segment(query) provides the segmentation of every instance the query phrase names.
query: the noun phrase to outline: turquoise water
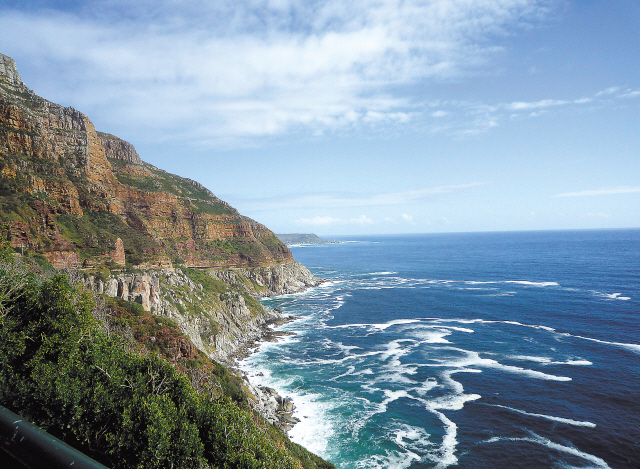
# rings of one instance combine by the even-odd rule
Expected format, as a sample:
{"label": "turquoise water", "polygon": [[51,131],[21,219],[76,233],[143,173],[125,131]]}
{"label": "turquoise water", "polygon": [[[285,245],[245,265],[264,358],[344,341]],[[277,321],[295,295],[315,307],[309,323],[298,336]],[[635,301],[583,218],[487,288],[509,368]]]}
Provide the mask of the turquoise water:
{"label": "turquoise water", "polygon": [[359,237],[350,243],[292,248],[294,257],[330,283],[300,294],[267,299],[265,305],[302,318],[281,328],[297,333],[280,342],[265,344],[242,365],[256,383],[270,386],[294,398],[301,421],[290,433],[292,439],[343,468],[533,468],[640,467],[640,230],[622,230]]}

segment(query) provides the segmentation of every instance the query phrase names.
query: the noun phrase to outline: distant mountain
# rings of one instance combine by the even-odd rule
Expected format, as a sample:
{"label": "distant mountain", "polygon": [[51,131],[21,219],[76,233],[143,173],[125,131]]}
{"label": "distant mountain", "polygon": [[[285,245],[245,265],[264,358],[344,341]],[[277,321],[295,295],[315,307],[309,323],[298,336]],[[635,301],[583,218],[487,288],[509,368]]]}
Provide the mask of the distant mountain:
{"label": "distant mountain", "polygon": [[336,241],[327,241],[312,233],[293,233],[291,234],[277,234],[275,235],[277,238],[288,246],[292,245],[307,244],[332,244]]}

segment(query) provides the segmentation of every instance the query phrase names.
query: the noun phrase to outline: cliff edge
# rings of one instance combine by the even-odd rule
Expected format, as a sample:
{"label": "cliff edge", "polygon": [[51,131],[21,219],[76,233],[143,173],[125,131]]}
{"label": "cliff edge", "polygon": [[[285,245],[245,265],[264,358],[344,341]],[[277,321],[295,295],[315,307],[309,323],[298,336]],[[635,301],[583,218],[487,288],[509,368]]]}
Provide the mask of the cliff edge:
{"label": "cliff edge", "polygon": [[199,349],[216,360],[229,362],[236,351],[260,337],[266,324],[283,319],[279,313],[265,310],[255,298],[299,291],[322,282],[294,260],[290,251],[267,227],[243,215],[199,183],[164,171],[144,162],[131,144],[111,134],[96,131],[89,118],[74,108],[61,106],[38,96],[24,84],[12,59],[0,53],[0,220],[2,233],[19,253],[36,258],[57,268],[82,269],[87,286],[100,294],[141,304],[144,310],[173,319]]}
{"label": "cliff edge", "polygon": [[105,263],[149,267],[168,267],[177,264],[189,267],[218,268],[267,266],[294,261],[291,252],[267,227],[243,215],[197,182],[168,173],[142,161],[133,145],[112,135],[96,131],[89,118],[74,108],[60,106],[38,96],[23,83],[12,59],[0,53],[0,219],[13,245],[35,250],[41,253],[56,267],[91,267]]}

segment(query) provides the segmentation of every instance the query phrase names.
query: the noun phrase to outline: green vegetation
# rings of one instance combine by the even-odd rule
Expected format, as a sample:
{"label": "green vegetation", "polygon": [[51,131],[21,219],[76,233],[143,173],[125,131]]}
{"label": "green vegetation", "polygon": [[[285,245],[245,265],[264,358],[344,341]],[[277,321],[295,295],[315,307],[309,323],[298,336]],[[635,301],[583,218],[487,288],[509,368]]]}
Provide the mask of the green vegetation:
{"label": "green vegetation", "polygon": [[152,258],[154,250],[159,250],[159,246],[156,241],[126,224],[118,215],[105,211],[86,211],[82,217],[70,215],[60,215],[56,219],[64,237],[79,247],[80,254],[83,258],[99,256],[111,251],[118,237],[122,239],[128,263],[136,265]]}
{"label": "green vegetation", "polygon": [[62,235],[71,242],[80,247],[80,254],[83,258],[92,257],[96,257],[107,253],[113,249],[117,236],[106,230],[98,228],[87,216],[79,217],[71,215],[62,215],[57,217],[58,226],[60,227]]}
{"label": "green vegetation", "polygon": [[[190,359],[183,373],[158,355],[131,349],[131,344],[114,332],[116,323],[105,329],[92,297],[70,283],[66,276],[59,274],[45,280],[9,262],[12,249],[0,247],[0,300],[0,402],[95,459],[113,468],[256,468],[334,467],[290,442],[274,428],[246,409],[246,398],[239,379],[231,375],[219,364],[207,365],[204,359]],[[120,316],[123,330],[137,321],[143,334],[158,333],[161,327],[176,327],[165,318],[150,319],[136,304],[119,304],[119,308],[128,312]]]}
{"label": "green vegetation", "polygon": [[[230,285],[209,275],[204,271],[196,269],[181,267],[181,271],[186,275],[194,282],[203,286],[204,290],[208,293],[216,293],[221,301],[236,299],[242,295],[245,303],[254,316],[262,313],[263,307],[256,299],[249,295],[246,289],[238,285]],[[249,282],[246,278],[244,281]]]}
{"label": "green vegetation", "polygon": [[214,196],[210,191],[191,180],[161,170],[144,162],[143,166],[151,175],[130,174],[124,171],[128,164],[120,160],[108,158],[111,163],[118,181],[123,184],[148,192],[162,192],[190,199],[190,208],[196,212],[214,215],[227,215],[238,216],[237,211]]}

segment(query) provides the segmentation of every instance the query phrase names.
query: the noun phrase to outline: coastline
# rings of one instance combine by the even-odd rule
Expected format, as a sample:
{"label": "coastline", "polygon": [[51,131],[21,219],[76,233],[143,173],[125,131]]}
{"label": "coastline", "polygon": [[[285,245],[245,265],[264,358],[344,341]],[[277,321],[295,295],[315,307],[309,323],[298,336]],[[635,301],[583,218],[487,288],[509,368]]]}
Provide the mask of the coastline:
{"label": "coastline", "polygon": [[[268,421],[274,425],[288,437],[288,431],[301,420],[293,416],[296,407],[291,397],[283,397],[273,388],[252,384],[248,372],[239,367],[241,362],[258,351],[262,343],[269,342],[276,342],[282,337],[295,335],[295,333],[283,331],[274,331],[273,327],[280,326],[301,318],[294,316],[285,316],[272,320],[260,326],[260,336],[242,345],[230,356],[227,366],[241,377],[250,394],[248,401],[250,407],[261,415]],[[280,312],[278,309],[273,312]]]}
{"label": "coastline", "polygon": [[[220,340],[216,339],[216,347],[218,351],[213,358],[222,364],[243,380],[249,395],[248,400],[249,406],[288,436],[288,432],[300,420],[293,416],[296,407],[290,397],[283,397],[273,388],[257,385],[251,382],[249,373],[241,368],[240,363],[258,351],[263,343],[276,342],[281,338],[294,335],[295,333],[275,330],[273,329],[299,319],[299,316],[285,315],[278,309],[269,310],[264,307],[263,319],[251,320],[242,327],[240,336],[220,334]],[[248,279],[259,287],[248,291],[256,299],[302,293],[331,281],[313,276],[306,267],[295,261],[289,266],[279,266],[274,269],[237,269],[233,271],[220,271],[215,273],[215,277],[230,284],[238,283],[245,285],[241,278]],[[261,370],[254,370],[255,374],[260,376]]]}

